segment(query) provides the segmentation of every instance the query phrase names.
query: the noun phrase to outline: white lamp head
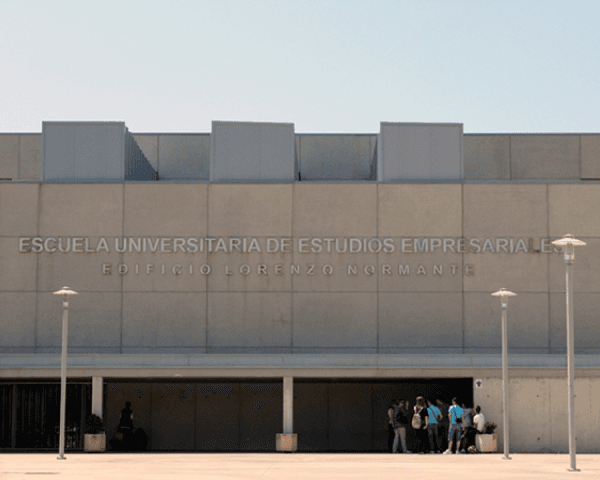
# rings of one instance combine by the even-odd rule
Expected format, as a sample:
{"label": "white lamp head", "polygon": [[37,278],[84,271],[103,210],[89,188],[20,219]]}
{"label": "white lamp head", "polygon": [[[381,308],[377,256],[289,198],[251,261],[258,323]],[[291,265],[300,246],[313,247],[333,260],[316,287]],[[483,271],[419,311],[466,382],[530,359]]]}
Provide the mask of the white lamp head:
{"label": "white lamp head", "polygon": [[517,294],[511,291],[510,291],[503,287],[499,290],[491,294],[493,296],[497,297],[501,297],[501,301],[503,309],[504,308],[506,308],[507,300],[508,297],[512,296],[516,296]]}
{"label": "white lamp head", "polygon": [[68,306],[68,302],[69,296],[78,294],[78,293],[70,289],[66,286],[65,285],[62,289],[52,293],[55,295],[61,295],[62,300],[63,302],[63,306]]}
{"label": "white lamp head", "polygon": [[574,246],[583,246],[587,245],[586,242],[576,239],[572,234],[566,234],[563,238],[555,240],[552,243],[555,245],[565,247],[565,262],[569,263],[573,263],[574,259]]}
{"label": "white lamp head", "polygon": [[576,246],[583,246],[588,245],[584,242],[575,238],[572,234],[566,234],[563,238],[555,240],[552,243],[556,245],[563,246],[571,245]]}

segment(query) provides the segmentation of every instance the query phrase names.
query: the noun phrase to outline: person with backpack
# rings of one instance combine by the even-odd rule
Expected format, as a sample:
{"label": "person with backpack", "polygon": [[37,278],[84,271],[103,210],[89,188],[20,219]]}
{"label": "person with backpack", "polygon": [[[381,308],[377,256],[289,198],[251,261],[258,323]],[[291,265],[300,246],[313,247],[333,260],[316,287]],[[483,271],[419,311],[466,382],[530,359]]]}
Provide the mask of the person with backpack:
{"label": "person with backpack", "polygon": [[428,422],[427,430],[429,442],[430,452],[431,454],[436,453],[441,453],[442,451],[441,443],[439,435],[438,424],[442,417],[441,412],[428,398],[427,402]]}
{"label": "person with backpack", "polygon": [[407,413],[408,402],[401,399],[398,403],[397,407],[394,411],[394,429],[395,435],[393,447],[393,452],[397,454],[399,442],[401,445],[403,453],[412,453],[407,450],[406,443],[406,431],[408,424],[408,411]]}
{"label": "person with backpack", "polygon": [[420,396],[417,397],[411,422],[411,425],[414,430],[418,440],[418,453],[429,453],[427,434],[428,418],[428,414],[424,397]]}
{"label": "person with backpack", "polygon": [[[457,444],[461,437],[462,427],[464,420],[464,413],[461,407],[458,405],[456,397],[452,399],[452,405],[449,409],[449,413],[448,414],[450,422],[450,426],[448,436],[448,448],[443,454],[451,454],[454,441],[454,437],[456,434]],[[457,445],[456,454],[461,453],[458,443]]]}

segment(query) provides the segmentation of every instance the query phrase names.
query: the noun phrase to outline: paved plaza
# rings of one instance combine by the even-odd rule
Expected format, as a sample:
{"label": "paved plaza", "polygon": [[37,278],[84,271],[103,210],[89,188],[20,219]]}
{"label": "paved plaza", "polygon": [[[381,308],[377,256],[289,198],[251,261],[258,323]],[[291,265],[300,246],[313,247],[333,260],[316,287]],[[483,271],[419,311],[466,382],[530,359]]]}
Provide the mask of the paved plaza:
{"label": "paved plaza", "polygon": [[565,478],[600,479],[600,455],[579,455],[576,462],[580,472],[568,472],[569,456],[565,454],[515,454],[510,462],[503,460],[501,454],[455,455],[447,456],[435,455],[345,454],[239,454],[196,454],[92,454],[76,453],[68,454],[65,461],[56,460],[57,453],[38,454],[0,454],[0,479],[5,480],[52,478],[85,480],[102,479],[157,479],[247,480],[270,479],[325,479],[330,480],[369,479],[487,479],[561,479]]}

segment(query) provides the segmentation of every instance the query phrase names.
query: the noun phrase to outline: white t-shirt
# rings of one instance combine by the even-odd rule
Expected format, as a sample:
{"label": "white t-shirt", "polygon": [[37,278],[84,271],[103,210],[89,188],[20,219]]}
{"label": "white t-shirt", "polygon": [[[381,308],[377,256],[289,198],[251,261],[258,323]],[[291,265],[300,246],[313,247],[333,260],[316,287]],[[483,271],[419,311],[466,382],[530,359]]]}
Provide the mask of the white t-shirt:
{"label": "white t-shirt", "polygon": [[485,419],[483,414],[481,413],[480,413],[474,417],[474,422],[475,426],[479,433],[480,433],[484,432],[485,428]]}

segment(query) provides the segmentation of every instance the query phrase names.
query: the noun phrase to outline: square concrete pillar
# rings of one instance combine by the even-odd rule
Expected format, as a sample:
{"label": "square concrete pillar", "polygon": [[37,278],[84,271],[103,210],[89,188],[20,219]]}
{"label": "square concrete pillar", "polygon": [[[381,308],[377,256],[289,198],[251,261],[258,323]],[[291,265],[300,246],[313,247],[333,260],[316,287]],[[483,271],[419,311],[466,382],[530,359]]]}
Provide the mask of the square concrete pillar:
{"label": "square concrete pillar", "polygon": [[284,377],[283,380],[283,434],[293,434],[293,377]]}
{"label": "square concrete pillar", "polygon": [[97,376],[92,376],[92,413],[102,418],[103,416],[103,377]]}
{"label": "square concrete pillar", "polygon": [[297,451],[297,434],[292,433],[293,431],[293,377],[283,377],[283,433],[276,435],[276,450],[281,451],[292,452]]}
{"label": "square concrete pillar", "polygon": [[286,452],[293,452],[297,451],[297,434],[276,434],[276,450]]}

